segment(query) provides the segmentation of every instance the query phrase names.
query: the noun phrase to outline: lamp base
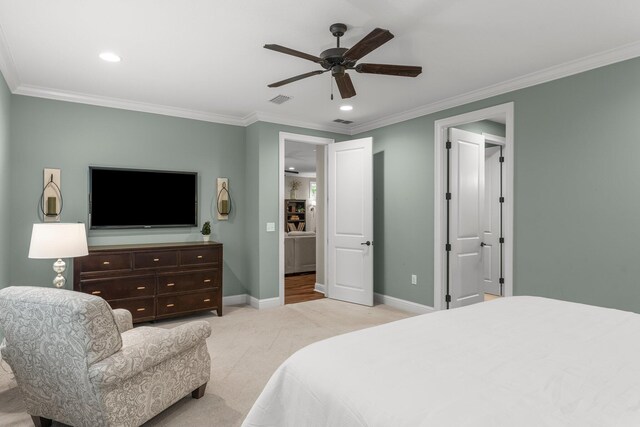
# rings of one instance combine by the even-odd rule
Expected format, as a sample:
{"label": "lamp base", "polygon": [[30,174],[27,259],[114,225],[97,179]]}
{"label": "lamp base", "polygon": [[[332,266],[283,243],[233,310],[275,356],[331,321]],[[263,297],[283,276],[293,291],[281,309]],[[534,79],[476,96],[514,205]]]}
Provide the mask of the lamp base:
{"label": "lamp base", "polygon": [[65,286],[66,280],[62,274],[65,270],[66,269],[66,265],[64,261],[62,259],[58,259],[53,265],[53,269],[57,274],[53,281],[53,285],[57,288],[62,288]]}

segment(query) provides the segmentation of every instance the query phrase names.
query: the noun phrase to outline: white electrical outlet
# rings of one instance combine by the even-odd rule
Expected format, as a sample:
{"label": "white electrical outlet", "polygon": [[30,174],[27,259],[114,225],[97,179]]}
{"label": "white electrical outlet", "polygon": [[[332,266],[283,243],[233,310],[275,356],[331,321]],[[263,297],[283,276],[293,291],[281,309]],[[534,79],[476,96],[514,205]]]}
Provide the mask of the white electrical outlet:
{"label": "white electrical outlet", "polygon": [[266,223],[266,230],[267,232],[271,232],[275,231],[275,223],[273,222],[270,222]]}
{"label": "white electrical outlet", "polygon": [[411,284],[413,285],[417,285],[417,275],[413,274],[412,276],[411,274]]}

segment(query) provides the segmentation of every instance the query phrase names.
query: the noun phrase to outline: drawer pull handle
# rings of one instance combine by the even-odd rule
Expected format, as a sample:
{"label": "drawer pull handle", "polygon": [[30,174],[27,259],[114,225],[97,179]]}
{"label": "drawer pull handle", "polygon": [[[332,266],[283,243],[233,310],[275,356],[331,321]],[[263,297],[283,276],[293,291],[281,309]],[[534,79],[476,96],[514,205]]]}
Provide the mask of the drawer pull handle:
{"label": "drawer pull handle", "polygon": [[210,299],[208,298],[206,299],[204,299],[203,302],[210,302]]}
{"label": "drawer pull handle", "polygon": [[154,262],[158,262],[159,260],[159,258],[154,258],[153,260]]}
{"label": "drawer pull handle", "polygon": [[104,260],[103,265],[108,265],[111,263],[109,261],[105,261]]}
{"label": "drawer pull handle", "polygon": [[198,259],[202,259],[204,257],[202,255],[198,255],[197,257]]}
{"label": "drawer pull handle", "polygon": [[144,308],[139,308],[135,311],[140,312],[147,310]]}
{"label": "drawer pull handle", "polygon": [[166,307],[174,307],[174,306],[173,302],[172,304],[167,304]]}
{"label": "drawer pull handle", "polygon": [[175,286],[175,283],[167,283],[166,286],[169,287]]}
{"label": "drawer pull handle", "polygon": [[138,289],[136,290],[143,290],[147,288],[144,286],[140,286],[136,288]]}
{"label": "drawer pull handle", "polygon": [[101,291],[97,290],[98,291],[93,291],[92,293],[93,295],[97,295],[101,294]]}
{"label": "drawer pull handle", "polygon": [[211,279],[203,279],[205,280],[202,282],[207,283],[211,282]]}

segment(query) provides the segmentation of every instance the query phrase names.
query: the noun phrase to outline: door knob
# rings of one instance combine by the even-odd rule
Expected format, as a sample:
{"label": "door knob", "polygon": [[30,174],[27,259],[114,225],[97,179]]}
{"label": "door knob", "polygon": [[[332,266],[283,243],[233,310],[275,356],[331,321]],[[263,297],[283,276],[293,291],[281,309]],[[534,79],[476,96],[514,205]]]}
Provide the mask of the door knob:
{"label": "door knob", "polygon": [[371,246],[372,244],[372,242],[371,241],[367,241],[360,244],[362,245]]}
{"label": "door knob", "polygon": [[480,244],[481,247],[487,246],[486,243],[482,242]]}

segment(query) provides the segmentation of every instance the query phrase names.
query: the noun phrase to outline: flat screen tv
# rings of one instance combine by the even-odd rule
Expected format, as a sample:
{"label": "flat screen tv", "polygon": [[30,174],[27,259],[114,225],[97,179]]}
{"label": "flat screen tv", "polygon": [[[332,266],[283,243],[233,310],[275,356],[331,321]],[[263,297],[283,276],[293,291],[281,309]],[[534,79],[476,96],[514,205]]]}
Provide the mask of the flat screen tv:
{"label": "flat screen tv", "polygon": [[151,228],[168,227],[196,227],[198,223],[198,176],[195,172],[114,168],[89,166],[89,223],[91,229]]}

